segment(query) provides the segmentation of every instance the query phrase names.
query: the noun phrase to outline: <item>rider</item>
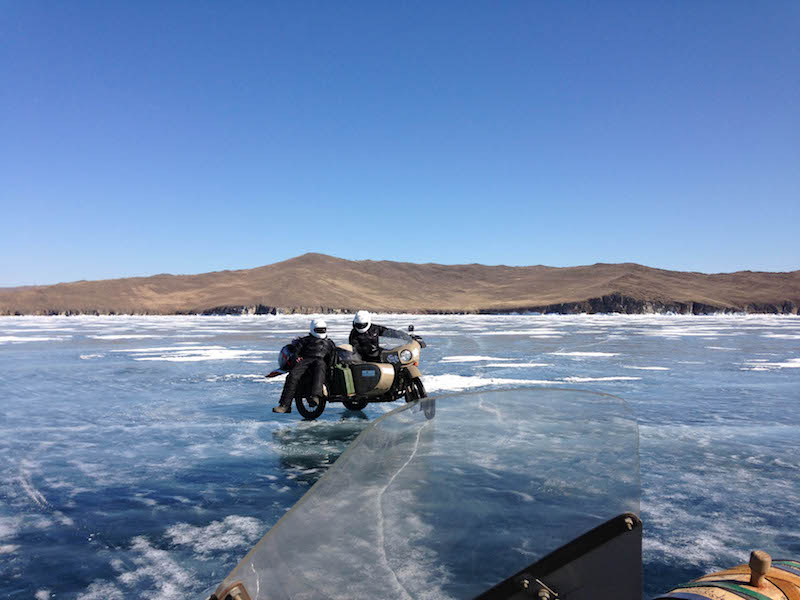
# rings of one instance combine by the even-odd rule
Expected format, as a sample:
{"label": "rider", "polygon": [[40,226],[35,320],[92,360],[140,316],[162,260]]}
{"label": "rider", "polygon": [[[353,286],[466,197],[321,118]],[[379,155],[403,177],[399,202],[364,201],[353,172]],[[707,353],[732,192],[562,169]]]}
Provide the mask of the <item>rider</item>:
{"label": "rider", "polygon": [[365,310],[359,310],[355,315],[353,321],[353,328],[349,336],[349,342],[353,347],[354,351],[358,352],[362,359],[366,361],[376,361],[380,359],[380,355],[379,336],[383,335],[394,330],[388,328],[377,324],[373,324],[371,316],[369,312]]}
{"label": "rider", "polygon": [[322,394],[322,388],[325,378],[327,369],[331,364],[335,354],[335,343],[327,337],[327,323],[321,319],[315,319],[310,322],[309,335],[294,339],[289,347],[296,357],[296,364],[288,374],[278,406],[273,408],[273,412],[280,413],[291,413],[291,406],[299,381],[307,370],[311,369],[312,377],[311,395],[308,403],[315,407]]}

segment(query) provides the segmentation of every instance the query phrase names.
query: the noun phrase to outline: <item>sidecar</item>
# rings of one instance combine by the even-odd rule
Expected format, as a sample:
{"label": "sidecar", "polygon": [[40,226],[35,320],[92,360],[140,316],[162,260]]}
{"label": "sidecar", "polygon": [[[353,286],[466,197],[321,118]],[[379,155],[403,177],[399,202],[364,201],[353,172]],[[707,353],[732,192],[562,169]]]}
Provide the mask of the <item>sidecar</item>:
{"label": "sidecar", "polygon": [[390,401],[398,399],[391,393],[396,376],[395,368],[389,363],[363,362],[352,352],[352,348],[345,344],[337,348],[337,360],[328,371],[322,397],[314,407],[310,402],[311,379],[307,374],[302,378],[295,394],[295,405],[302,416],[307,419],[314,419],[320,416],[329,402],[340,402],[349,410],[362,410],[371,401]]}

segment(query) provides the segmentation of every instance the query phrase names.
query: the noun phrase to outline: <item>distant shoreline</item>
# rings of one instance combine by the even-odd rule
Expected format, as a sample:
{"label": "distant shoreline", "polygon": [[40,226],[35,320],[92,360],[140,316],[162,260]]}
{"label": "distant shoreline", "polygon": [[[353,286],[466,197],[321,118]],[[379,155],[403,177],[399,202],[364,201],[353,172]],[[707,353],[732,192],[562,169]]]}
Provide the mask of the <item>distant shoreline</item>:
{"label": "distant shoreline", "polygon": [[[601,315],[608,316],[703,316],[725,316],[740,317],[753,316],[800,317],[799,312],[780,312],[769,310],[758,311],[754,310],[745,311],[729,309],[715,311],[693,312],[659,311],[621,312],[538,311],[534,310],[484,311],[376,311],[376,314],[395,315],[466,316],[470,315],[483,316],[587,316]],[[204,317],[217,317],[221,316],[234,317],[259,316],[328,315],[351,315],[356,311],[335,309],[316,311],[297,311],[255,312],[246,307],[241,311],[225,310],[217,312],[213,311],[164,313],[140,312],[123,313],[117,312],[100,312],[94,311],[82,312],[9,314],[0,313],[0,317],[39,317],[43,318],[56,317]]]}
{"label": "distant shoreline", "polygon": [[800,271],[781,273],[744,271],[714,274],[671,271],[630,263],[585,265],[579,267],[451,265],[403,263],[388,261],[351,261],[318,254],[306,254],[293,259],[253,269],[189,275],[165,275],[0,289],[0,315],[170,315],[329,314],[352,313],[360,309],[386,313],[444,314],[694,314],[797,314],[800,307]]}

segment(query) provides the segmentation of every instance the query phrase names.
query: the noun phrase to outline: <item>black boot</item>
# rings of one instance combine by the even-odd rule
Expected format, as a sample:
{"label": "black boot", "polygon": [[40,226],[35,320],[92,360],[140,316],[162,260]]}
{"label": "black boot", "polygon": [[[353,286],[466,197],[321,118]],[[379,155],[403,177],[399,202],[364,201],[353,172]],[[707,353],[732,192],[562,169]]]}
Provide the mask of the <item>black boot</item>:
{"label": "black boot", "polygon": [[308,403],[312,408],[316,408],[319,404],[319,397],[315,395],[313,395],[308,398]]}
{"label": "black boot", "polygon": [[279,404],[279,405],[275,407],[271,410],[275,413],[291,413],[292,409],[290,405]]}

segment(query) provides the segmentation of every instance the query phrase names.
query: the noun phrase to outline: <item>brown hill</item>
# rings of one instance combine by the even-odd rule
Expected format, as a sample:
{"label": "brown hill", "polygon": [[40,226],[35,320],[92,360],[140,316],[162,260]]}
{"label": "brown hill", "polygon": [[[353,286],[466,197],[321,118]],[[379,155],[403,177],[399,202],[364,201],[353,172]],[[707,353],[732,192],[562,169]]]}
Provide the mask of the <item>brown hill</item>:
{"label": "brown hill", "polygon": [[318,254],[310,254],[255,269],[188,275],[168,275],[0,289],[0,314],[212,314],[290,312],[347,312],[362,308],[378,311],[431,313],[540,311],[569,313],[582,312],[662,312],[699,313],[740,311],[796,314],[800,305],[800,270],[786,273],[749,272],[710,274],[661,270],[630,263],[559,268],[540,266],[520,267],[469,265],[414,264],[385,261],[351,261]]}

